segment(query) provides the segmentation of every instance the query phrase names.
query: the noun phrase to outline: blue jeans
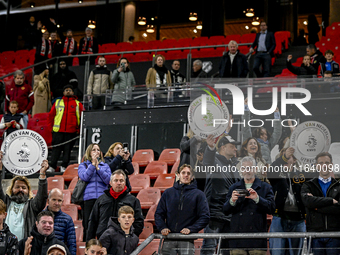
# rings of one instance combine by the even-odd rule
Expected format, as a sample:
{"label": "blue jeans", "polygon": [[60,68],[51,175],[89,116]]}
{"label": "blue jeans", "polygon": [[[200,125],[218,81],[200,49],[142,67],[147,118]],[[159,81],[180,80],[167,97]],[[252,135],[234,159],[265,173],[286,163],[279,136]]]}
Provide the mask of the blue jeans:
{"label": "blue jeans", "polygon": [[[289,248],[289,255],[300,255],[303,244],[303,238],[270,238],[269,241],[271,255],[285,255],[286,242],[288,242]],[[296,221],[288,220],[275,216],[273,216],[272,222],[270,228],[270,232],[306,232],[306,226],[304,220]]]}
{"label": "blue jeans", "polygon": [[[204,230],[204,233],[230,233],[230,222],[228,221],[223,222],[221,221],[210,220],[209,223]],[[215,252],[216,246],[217,248],[218,240],[216,239],[204,239],[200,255],[213,255]],[[225,248],[229,248],[229,244],[227,239],[222,239],[221,244],[221,249]],[[223,251],[222,249],[222,254],[225,255],[229,254],[229,250],[227,251]]]}
{"label": "blue jeans", "polygon": [[24,123],[24,127],[22,128],[27,129],[28,119],[28,115],[26,114],[19,113],[24,117],[22,118]]}
{"label": "blue jeans", "polygon": [[[254,59],[253,70],[258,78],[263,77],[268,77],[270,76],[271,62],[271,57],[269,53],[257,53]],[[263,71],[261,74],[260,70],[260,66],[262,63],[262,67]]]}
{"label": "blue jeans", "polygon": [[316,239],[312,239],[312,250],[314,255],[339,255],[340,253],[340,239],[334,238],[314,238]]}

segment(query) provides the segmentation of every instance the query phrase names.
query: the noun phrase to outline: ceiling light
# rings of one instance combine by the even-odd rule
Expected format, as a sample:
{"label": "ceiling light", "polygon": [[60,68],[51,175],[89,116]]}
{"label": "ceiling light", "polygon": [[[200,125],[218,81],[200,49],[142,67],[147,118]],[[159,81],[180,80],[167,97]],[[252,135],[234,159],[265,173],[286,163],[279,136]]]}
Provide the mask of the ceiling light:
{"label": "ceiling light", "polygon": [[309,24],[308,23],[306,20],[302,23],[305,25]]}
{"label": "ceiling light", "polygon": [[201,30],[202,28],[202,21],[198,21],[196,27],[196,29]]}
{"label": "ceiling light", "polygon": [[30,7],[33,8],[35,7],[35,3],[34,2],[30,2]]}
{"label": "ceiling light", "polygon": [[195,29],[192,31],[195,33],[197,33],[197,30]]}
{"label": "ceiling light", "polygon": [[96,22],[93,20],[89,20],[88,27],[92,29],[95,29],[96,27]]}
{"label": "ceiling light", "polygon": [[197,13],[190,13],[189,18],[190,21],[197,21]]}
{"label": "ceiling light", "polygon": [[82,0],[78,0],[78,2],[80,5],[83,1]]}
{"label": "ceiling light", "polygon": [[247,17],[252,17],[256,14],[254,14],[254,10],[255,9],[252,8],[248,9],[245,11],[244,12]]}
{"label": "ceiling light", "polygon": [[249,26],[245,26],[245,27],[248,31],[249,27]]}
{"label": "ceiling light", "polygon": [[154,25],[149,25],[151,24],[147,25],[147,27],[146,32],[149,33],[154,33]]}
{"label": "ceiling light", "polygon": [[252,25],[256,26],[260,25],[260,22],[259,17],[255,17],[257,18],[253,18]]}
{"label": "ceiling light", "polygon": [[144,32],[142,36],[145,38],[147,37],[147,34],[145,33]]}
{"label": "ceiling light", "polygon": [[46,27],[44,26],[42,26],[41,31],[43,33],[47,32],[46,31]]}
{"label": "ceiling light", "polygon": [[139,17],[138,21],[138,25],[146,25],[146,18],[144,17]]}

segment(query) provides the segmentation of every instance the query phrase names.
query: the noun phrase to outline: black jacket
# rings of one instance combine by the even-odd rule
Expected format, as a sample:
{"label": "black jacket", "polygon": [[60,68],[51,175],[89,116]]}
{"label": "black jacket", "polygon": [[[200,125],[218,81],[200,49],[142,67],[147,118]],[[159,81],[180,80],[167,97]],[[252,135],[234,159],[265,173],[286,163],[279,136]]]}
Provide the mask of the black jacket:
{"label": "black jacket", "polygon": [[197,189],[197,184],[195,178],[189,185],[179,184],[179,181],[175,182],[172,188],[165,190],[158,204],[155,214],[155,222],[158,230],[162,230],[166,228],[170,229],[172,233],[179,233],[184,228],[188,228],[191,233],[197,233],[209,223],[209,210],[207,200],[203,192]]}
{"label": "black jacket", "polygon": [[[310,232],[338,231],[340,231],[340,204],[333,204],[333,199],[339,201],[340,197],[340,183],[333,178],[332,178],[330,186],[327,191],[327,197],[324,197],[323,193],[318,181],[318,178],[315,178],[303,184],[302,188],[301,193],[302,200],[306,208],[307,215],[306,219],[306,223],[307,231]],[[308,193],[312,194],[314,196],[309,196]]]}
{"label": "black jacket", "polygon": [[[295,171],[293,169],[289,176],[286,172],[281,172],[268,171],[267,176],[273,188],[273,191],[275,196],[276,214],[283,218],[287,218],[284,212],[284,208],[286,200],[288,196],[291,181],[292,188],[299,212],[293,213],[295,214],[290,213],[289,216],[291,217],[290,220],[296,220],[296,221],[305,219],[305,207],[302,201],[301,196],[301,188],[304,183],[314,177],[315,173],[311,172],[299,171]],[[282,157],[278,157],[271,165],[272,168],[279,167],[285,165],[286,163]]]}
{"label": "black jacket", "polygon": [[130,234],[125,234],[125,233],[120,226],[116,218],[112,217],[109,220],[108,227],[102,235],[99,240],[106,249],[108,255],[129,255],[137,248],[139,240],[137,236],[133,232],[133,225],[130,229]]}
{"label": "black jacket", "polygon": [[[222,221],[230,221],[231,215],[227,216],[223,213],[223,209],[229,189],[232,185],[240,180],[240,176],[236,168],[237,162],[233,162],[218,154],[216,154],[216,150],[211,150],[207,145],[204,155],[203,161],[203,165],[207,168],[206,177],[206,183],[204,192],[207,198],[208,203],[210,211],[210,218],[215,220]],[[208,171],[209,166],[212,171]],[[217,169],[218,166],[221,169]]]}
{"label": "black jacket", "polygon": [[[272,32],[267,31],[267,34],[265,40],[265,44],[267,51],[272,57],[274,56],[274,52],[276,45],[276,43],[274,35]],[[258,48],[258,46],[259,38],[261,33],[257,33],[256,36],[255,40],[251,46],[254,50],[256,46],[257,47],[256,52]]]}
{"label": "black jacket", "polygon": [[17,237],[10,232],[8,225],[5,224],[7,223],[3,223],[3,228],[4,229],[0,230],[0,254],[7,255],[17,255],[19,254],[18,245],[18,241]]}
{"label": "black jacket", "polygon": [[[56,244],[60,245],[64,247],[67,253],[67,255],[71,255],[67,247],[64,242],[61,241],[56,238],[54,232],[53,232],[48,236],[41,235],[38,231],[35,225],[33,229],[31,232],[31,236],[33,236],[33,239],[31,243],[32,246],[30,255],[38,255],[47,254],[47,251],[50,246]],[[19,241],[19,255],[24,255],[25,245],[27,238],[25,238]]]}
{"label": "black jacket", "polygon": [[[230,187],[225,203],[223,207],[223,212],[226,214],[232,214],[230,225],[230,233],[244,233],[267,232],[267,214],[273,214],[275,209],[274,194],[272,188],[268,183],[264,182],[257,178],[255,180],[251,187],[256,191],[259,197],[259,202],[256,204],[254,200],[243,197],[238,198],[234,207],[230,204],[230,200],[232,193],[235,189],[246,189],[244,178]],[[231,248],[267,248],[267,239],[233,239],[228,241]]]}
{"label": "black jacket", "polygon": [[304,66],[306,65],[302,63],[300,67],[293,66],[291,62],[292,61],[287,61],[286,64],[289,71],[295,74],[300,76],[300,75],[305,77],[305,79],[307,75],[312,76],[310,77],[311,79],[313,75],[315,75],[317,74],[317,70],[315,69],[313,65],[308,66]]}
{"label": "black jacket", "polygon": [[191,77],[194,78],[207,78],[208,76],[206,72],[202,69],[198,70],[200,71],[194,72],[193,72]]}
{"label": "black jacket", "polygon": [[320,63],[325,63],[326,61],[326,60],[322,53],[318,50],[317,50],[311,58],[312,59],[311,64],[316,69],[314,70],[318,70]]}
{"label": "black jacket", "polygon": [[[339,73],[340,71],[339,64],[333,60],[331,63],[331,68],[332,73]],[[324,75],[324,73],[326,70],[326,65],[325,67],[326,61],[325,63],[321,63],[321,75]]]}
{"label": "black jacket", "polygon": [[[63,97],[63,87],[69,84],[72,85],[74,89],[75,95],[77,94],[78,84],[78,80],[76,75],[73,71],[69,70],[67,66],[66,65],[65,69],[61,69],[59,65],[58,67],[58,71],[51,79],[51,91],[53,94],[53,98],[62,97]],[[65,61],[64,58],[63,61]]]}
{"label": "black jacket", "polygon": [[249,71],[248,64],[246,56],[238,51],[234,58],[232,65],[231,64],[230,56],[229,55],[229,50],[228,52],[224,54],[221,61],[219,65],[219,73],[220,77],[230,78],[228,77],[236,78],[245,78],[247,75]]}
{"label": "black jacket", "polygon": [[119,196],[117,200],[112,197],[109,190],[105,190],[103,195],[100,196],[96,201],[89,219],[89,224],[87,232],[87,241],[96,237],[96,235],[99,239],[107,228],[110,217],[118,217],[118,212],[119,208],[126,205],[132,207],[134,211],[135,215],[135,220],[133,224],[135,231],[134,233],[138,236],[140,235],[143,229],[144,225],[144,220],[139,200],[128,192],[127,189],[123,194]]}
{"label": "black jacket", "polygon": [[185,76],[178,71],[176,71],[172,69],[170,70],[171,78],[171,83],[174,85],[172,86],[177,85],[181,85],[185,83],[186,81],[186,80]]}

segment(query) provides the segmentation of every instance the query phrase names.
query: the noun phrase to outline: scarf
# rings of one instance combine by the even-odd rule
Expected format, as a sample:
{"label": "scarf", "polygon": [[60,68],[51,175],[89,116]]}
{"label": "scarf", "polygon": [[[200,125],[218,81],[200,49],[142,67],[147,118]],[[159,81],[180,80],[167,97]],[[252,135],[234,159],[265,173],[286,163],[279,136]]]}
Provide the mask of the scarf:
{"label": "scarf", "polygon": [[[75,45],[73,37],[72,39],[69,39],[68,36],[65,40],[64,45],[63,54],[64,54],[68,55],[73,53],[74,49],[74,45]],[[69,48],[68,53],[67,51],[67,47],[69,43]],[[70,45],[69,42],[69,40],[70,41]]]}
{"label": "scarf", "polygon": [[155,63],[154,67],[159,76],[161,84],[165,84],[163,83],[165,76],[166,73],[167,75],[167,71],[168,71],[166,67],[164,65],[161,67],[160,67],[156,64]]}
{"label": "scarf", "polygon": [[[47,55],[46,54],[46,40],[42,38],[42,42],[40,55],[43,56]],[[47,56],[49,59],[52,58],[52,51],[51,42],[52,41],[48,40],[47,39],[49,47],[48,52],[48,56]]]}
{"label": "scarf", "polygon": [[[84,38],[84,43],[83,45],[81,54],[93,54],[92,50],[93,44],[93,38],[91,35],[90,40],[86,40],[88,39],[85,37]],[[89,41],[89,45],[88,43]]]}
{"label": "scarf", "polygon": [[259,143],[263,143],[268,145],[269,143],[268,139],[267,141],[265,141],[261,140],[263,139],[257,138],[257,140]]}
{"label": "scarf", "polygon": [[109,190],[111,195],[114,199],[116,199],[127,190],[127,186],[125,186],[123,190],[120,192],[116,192],[112,189],[114,188],[112,188]]}

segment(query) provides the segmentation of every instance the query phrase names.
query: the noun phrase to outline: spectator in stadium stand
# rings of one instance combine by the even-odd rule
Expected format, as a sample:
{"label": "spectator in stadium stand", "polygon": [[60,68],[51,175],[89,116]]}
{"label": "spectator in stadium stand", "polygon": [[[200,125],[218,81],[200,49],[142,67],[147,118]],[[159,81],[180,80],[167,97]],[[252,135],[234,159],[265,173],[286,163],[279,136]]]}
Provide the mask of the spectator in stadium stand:
{"label": "spectator in stadium stand", "polygon": [[172,64],[172,69],[170,70],[171,78],[171,83],[176,86],[177,85],[183,85],[186,81],[186,79],[184,75],[180,73],[179,68],[180,70],[180,61],[178,60],[174,60]]}
{"label": "spectator in stadium stand", "polygon": [[191,165],[195,172],[195,178],[197,183],[198,190],[204,191],[206,177],[206,173],[202,172],[196,172],[196,166],[203,166],[203,156],[206,146],[205,138],[203,139],[197,135],[196,136],[190,127],[187,133],[181,140],[180,145],[181,152],[179,168],[180,167],[185,164]]}
{"label": "spectator in stadium stand", "polygon": [[[41,62],[52,58],[52,44],[50,40],[49,39],[49,33],[47,29],[43,34],[40,30],[39,30],[36,45],[36,50],[34,64],[40,63]],[[46,62],[41,64],[34,67],[34,73],[39,74],[49,67],[49,62]],[[42,25],[41,22],[38,22],[39,29],[43,26]]]}
{"label": "spectator in stadium stand", "polygon": [[131,36],[129,37],[127,42],[129,42],[130,44],[134,44],[133,43],[135,39],[135,37],[133,36]]}
{"label": "spectator in stadium stand", "polygon": [[80,92],[78,90],[78,80],[76,74],[68,68],[67,61],[66,62],[64,58],[59,60],[58,72],[52,76],[51,80],[50,81],[51,85],[52,99],[53,97],[52,103],[54,103],[56,99],[61,99],[63,96],[64,87],[67,85],[72,85],[73,88],[76,96],[79,96]]}
{"label": "spectator in stadium stand", "polygon": [[6,210],[6,206],[4,202],[0,199],[0,235],[1,243],[0,241],[1,246],[0,247],[0,254],[13,255],[17,255],[18,253],[18,240],[16,236],[10,232],[9,226],[5,223],[5,219],[7,215]]}
{"label": "spectator in stadium stand", "polygon": [[319,50],[317,50],[316,46],[313,44],[309,44],[306,48],[306,52],[311,58],[311,65],[317,70],[318,70],[320,63],[325,63],[326,61],[325,57],[322,54]]}
{"label": "spectator in stadium stand", "polygon": [[303,62],[300,67],[294,66],[292,65],[291,60],[293,57],[292,55],[288,55],[286,64],[289,71],[292,72],[292,73],[305,78],[313,78],[313,75],[317,75],[317,71],[311,64],[311,58],[309,55],[305,55],[303,58]]}
{"label": "spectator in stadium stand", "polygon": [[32,116],[33,118],[35,114],[40,113],[45,113],[50,111],[51,107],[51,96],[50,83],[48,78],[49,74],[49,70],[47,69],[40,74],[34,76],[34,84],[33,88],[34,96],[34,102],[35,102],[32,108]]}
{"label": "spectator in stadium stand", "polygon": [[237,42],[233,40],[232,40],[228,43],[228,47],[229,51],[223,55],[223,56],[219,65],[219,73],[220,77],[225,78],[245,78],[247,75],[249,71],[248,64],[246,56],[239,51]]}
{"label": "spectator in stadium stand", "polygon": [[24,38],[25,42],[24,48],[30,50],[36,47],[36,42],[37,34],[40,33],[40,28],[36,25],[38,25],[35,21],[35,17],[30,15],[29,22],[25,28],[24,34]]}
{"label": "spectator in stadium stand", "polygon": [[66,255],[67,253],[66,249],[62,246],[58,244],[55,244],[53,245],[48,248],[47,255]]}
{"label": "spectator in stadium stand", "polygon": [[240,150],[238,154],[239,154],[238,160],[239,162],[236,166],[239,172],[241,177],[242,177],[241,166],[241,161],[244,157],[248,157],[250,156],[254,158],[258,170],[256,173],[256,177],[260,179],[262,181],[266,181],[266,176],[265,172],[267,165],[266,161],[263,159],[260,147],[262,146],[260,144],[255,137],[249,137],[243,142]]}
{"label": "spectator in stadium stand", "polygon": [[[126,175],[130,175],[134,173],[134,169],[132,164],[131,155],[129,151],[124,151],[123,144],[120,142],[114,142],[109,148],[104,157],[105,161],[109,166],[111,170],[112,173],[118,169],[123,170]],[[126,185],[129,191],[131,191],[131,186],[129,180],[129,178],[126,178]]]}
{"label": "spectator in stadium stand", "polygon": [[23,117],[22,115],[17,113],[17,111],[19,107],[17,102],[15,101],[11,101],[10,103],[9,110],[10,112],[4,115],[1,119],[0,125],[0,129],[5,129],[6,127],[6,136],[15,131],[23,128],[24,126],[24,124],[22,118]]}
{"label": "spectator in stadium stand", "polygon": [[319,37],[318,34],[320,30],[320,27],[316,17],[314,14],[310,14],[308,17],[308,22],[307,26],[308,32],[308,43],[310,44],[314,44],[319,41]]}
{"label": "spectator in stadium stand", "polygon": [[114,70],[111,79],[112,84],[114,84],[114,89],[111,102],[114,103],[124,103],[127,99],[127,94],[131,92],[136,84],[134,76],[131,70],[130,69],[130,63],[127,58],[122,58],[118,61],[117,65],[117,69]]}
{"label": "spectator in stadium stand", "polygon": [[78,167],[78,174],[79,178],[87,183],[87,185],[84,191],[84,202],[82,206],[83,214],[83,221],[82,221],[84,229],[84,240],[89,240],[85,238],[88,228],[88,223],[92,209],[97,199],[105,193],[103,192],[107,189],[110,182],[111,171],[108,165],[104,161],[100,148],[98,144],[90,144],[87,148],[84,157],[84,161]]}
{"label": "spectator in stadium stand", "polygon": [[52,57],[60,56],[61,54],[61,47],[62,47],[61,43],[58,39],[57,37],[57,33],[56,31],[52,31],[50,34],[51,39],[52,53]]}
{"label": "spectator in stadium stand", "polygon": [[107,251],[105,247],[103,247],[100,241],[96,239],[90,239],[86,244],[85,251],[85,255],[107,255]]}
{"label": "spectator in stadium stand", "polygon": [[[260,33],[257,33],[256,36],[255,40],[250,48],[249,52],[251,53],[254,52],[255,47],[256,49],[256,53],[255,55],[253,69],[255,73],[258,78],[263,77],[268,77],[270,76],[271,64],[271,58],[274,57],[274,50],[276,46],[275,38],[273,33],[268,31],[267,30],[267,26],[266,22],[262,21],[260,24]],[[263,72],[260,72],[260,65],[262,65]]]}
{"label": "spectator in stadium stand", "polygon": [[[79,43],[79,53],[77,54],[94,54],[98,53],[98,49],[99,49],[97,38],[93,37],[91,28],[87,27],[85,30],[85,37],[81,38],[80,42]],[[80,57],[79,59],[79,63],[82,65],[84,65],[87,60],[88,57]],[[95,61],[96,57],[90,57],[90,63],[91,65],[95,64]]]}
{"label": "spectator in stadium stand", "polygon": [[334,56],[334,52],[331,50],[326,50],[325,53],[325,57],[326,61],[325,63],[321,63],[321,75],[325,75],[323,74],[327,71],[331,71],[333,75],[334,74],[339,74],[339,64],[333,60]]}
{"label": "spectator in stadium stand", "polygon": [[[155,214],[155,221],[157,228],[163,236],[167,236],[170,233],[180,233],[186,235],[193,233],[197,233],[205,227],[209,222],[209,209],[206,197],[204,193],[197,189],[197,184],[194,176],[194,172],[190,165],[184,164],[179,169],[176,174],[178,179],[171,188],[166,189],[159,202]],[[179,254],[183,254],[183,248],[185,254],[193,255],[195,253],[194,244],[194,240],[171,240],[165,239],[163,244],[162,251],[162,255]]]}
{"label": "spectator in stadium stand", "polygon": [[339,81],[335,80],[334,82],[332,79],[333,76],[332,71],[325,71],[324,74],[324,81],[330,82],[329,83],[329,92],[333,93],[334,92],[340,92]]}
{"label": "spectator in stadium stand", "polygon": [[[232,214],[230,225],[230,232],[233,233],[267,233],[267,214],[272,214],[275,210],[274,194],[271,186],[267,183],[262,181],[256,177],[257,168],[255,158],[247,156],[243,158],[241,162],[241,170],[243,177],[241,180],[230,187],[225,203],[223,207],[223,212],[227,215]],[[261,239],[233,239],[229,240],[229,247],[231,248],[230,255],[237,255],[246,254],[249,250],[249,254],[266,255],[267,251],[267,238],[263,238]]]}
{"label": "spectator in stadium stand", "polygon": [[[210,211],[210,220],[208,226],[204,229],[204,233],[230,233],[230,223],[231,215],[225,215],[223,212],[223,206],[226,201],[226,196],[231,186],[240,180],[240,176],[238,171],[233,171],[236,167],[237,162],[230,160],[235,157],[237,150],[236,146],[241,143],[236,141],[229,135],[223,135],[219,138],[216,144],[213,136],[209,135],[206,140],[207,144],[204,155],[203,164],[206,167],[210,166],[216,169],[218,167],[223,168],[227,171],[214,171],[216,172],[208,171],[206,173],[206,178],[207,178],[204,192],[207,198]],[[211,255],[215,253],[215,249],[217,245],[217,239],[204,239],[201,252],[202,255]],[[229,244],[227,239],[222,239],[221,248],[229,248]],[[226,251],[223,251],[224,254],[230,254]]]}
{"label": "spectator in stadium stand", "polygon": [[[262,156],[266,163],[271,164],[271,151],[278,142],[282,134],[282,127],[280,121],[273,121],[274,130],[272,135],[265,128],[261,127],[255,128],[252,133],[250,127],[247,123],[245,127],[241,126],[242,129],[243,139],[247,139],[250,137],[256,138],[260,145],[261,151]],[[245,109],[243,118],[246,124],[250,119],[250,111],[248,105],[248,97],[245,100]],[[274,119],[280,120],[280,113],[277,107],[274,113]]]}
{"label": "spectator in stadium stand", "polygon": [[[336,232],[340,231],[340,220],[339,216],[340,210],[339,202],[340,194],[340,183],[335,179],[331,175],[335,166],[332,162],[332,155],[327,152],[321,152],[316,157],[316,170],[319,174],[318,178],[314,178],[309,181],[304,183],[301,190],[301,195],[304,206],[305,205],[307,214],[306,219],[307,232],[320,232],[324,233],[329,231]],[[312,250],[314,255],[331,255],[340,254],[340,238],[312,238]]]}
{"label": "spectator in stadium stand", "polygon": [[106,64],[106,60],[104,56],[100,56],[98,60],[98,65],[96,65],[96,68],[91,71],[88,81],[87,91],[89,102],[91,98],[92,100],[92,109],[102,109],[105,105],[105,95],[106,91],[113,88],[112,77],[112,72],[107,68]]}
{"label": "spectator in stadium stand", "polygon": [[[275,201],[276,209],[271,223],[270,232],[306,232],[305,217],[305,208],[301,198],[301,188],[303,184],[314,176],[315,172],[307,172],[302,169],[294,155],[295,150],[291,147],[282,149],[278,158],[273,162],[271,166],[274,170],[275,167],[285,167],[286,171],[281,171],[275,172],[269,170],[267,176],[273,188],[275,196]],[[290,247],[290,255],[298,255],[301,253],[301,249],[303,245],[303,238],[270,238],[269,242],[272,255],[284,255],[286,252],[286,247]]]}
{"label": "spectator in stadium stand", "polygon": [[49,192],[48,201],[48,205],[46,209],[50,211],[54,214],[54,227],[55,237],[61,241],[63,241],[69,249],[71,255],[76,255],[77,246],[76,245],[76,236],[74,224],[72,218],[67,214],[60,209],[63,204],[64,198],[63,192],[59,188],[54,188]]}
{"label": "spectator in stadium stand", "polygon": [[122,206],[127,205],[134,209],[135,215],[135,220],[133,224],[134,229],[134,233],[138,236],[141,234],[144,226],[144,220],[140,203],[138,199],[134,196],[129,193],[125,184],[126,176],[123,170],[117,170],[111,175],[110,182],[111,187],[103,192],[105,193],[99,197],[93,207],[92,212],[90,216],[89,226],[87,231],[86,240],[89,240],[95,237],[99,239],[106,229],[109,221],[110,217],[118,217],[118,211]]}
{"label": "spectator in stadium stand", "polygon": [[62,246],[65,250],[67,255],[71,255],[65,243],[59,240],[55,237],[54,228],[54,215],[51,211],[43,211],[38,214],[36,219],[35,226],[33,227],[29,237],[19,240],[19,255],[38,255],[47,254],[49,247],[56,244]]}
{"label": "spectator in stadium stand", "polygon": [[206,72],[202,69],[203,64],[201,60],[198,59],[193,62],[193,72],[191,76],[191,78],[206,78],[208,77]]}
{"label": "spectator in stadium stand", "polygon": [[[9,227],[12,233],[17,236],[18,240],[28,237],[34,225],[36,217],[45,207],[48,194],[47,189],[46,171],[48,167],[48,161],[44,160],[41,165],[39,180],[38,185],[38,190],[36,195],[34,198],[32,192],[30,183],[26,177],[22,176],[17,176],[12,179],[10,186],[8,186],[5,194],[2,188],[2,179],[0,183],[0,197],[5,203],[7,207],[7,216],[5,222]],[[4,170],[2,162],[2,151],[0,154],[0,169]]]}
{"label": "spectator in stadium stand", "polygon": [[24,127],[25,128],[27,128],[28,120],[28,115],[27,115],[32,108],[34,104],[34,93],[31,86],[27,84],[24,84],[25,79],[25,75],[21,70],[17,70],[14,74],[14,79],[12,83],[8,86],[6,86],[5,114],[9,112],[9,103],[14,100],[18,102],[19,106],[19,108],[18,113],[22,115],[23,115]]}
{"label": "spectator in stadium stand", "polygon": [[134,234],[134,230],[132,225],[134,221],[134,210],[129,206],[122,206],[118,211],[118,218],[111,217],[108,224],[108,229],[104,231],[103,235],[101,236],[100,241],[110,254],[121,255],[130,255],[137,247],[139,242],[139,238]]}
{"label": "spectator in stadium stand", "polygon": [[73,88],[71,85],[66,85],[64,88],[64,95],[61,99],[57,99],[55,103],[52,107],[49,113],[48,123],[48,127],[52,130],[52,146],[59,145],[60,146],[53,147],[52,151],[50,169],[49,167],[48,172],[54,172],[57,166],[57,162],[59,158],[62,151],[63,151],[63,160],[60,169],[61,172],[64,172],[69,163],[71,151],[75,143],[75,137],[79,134],[80,128],[80,122],[81,114],[83,110],[83,105],[78,101],[74,95]]}
{"label": "spectator in stadium stand", "polygon": [[149,89],[157,87],[162,87],[171,86],[171,76],[170,72],[164,65],[165,61],[165,57],[162,55],[156,55],[155,58],[155,65],[148,70],[145,82],[146,83],[146,87]]}

